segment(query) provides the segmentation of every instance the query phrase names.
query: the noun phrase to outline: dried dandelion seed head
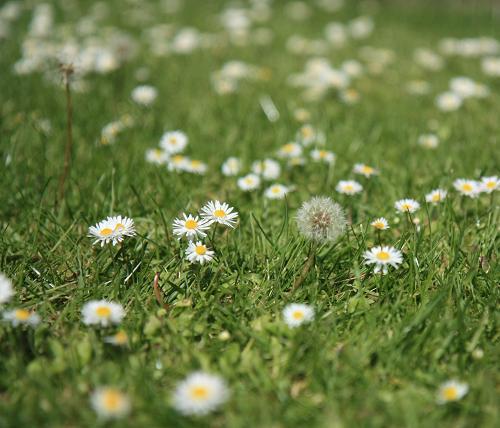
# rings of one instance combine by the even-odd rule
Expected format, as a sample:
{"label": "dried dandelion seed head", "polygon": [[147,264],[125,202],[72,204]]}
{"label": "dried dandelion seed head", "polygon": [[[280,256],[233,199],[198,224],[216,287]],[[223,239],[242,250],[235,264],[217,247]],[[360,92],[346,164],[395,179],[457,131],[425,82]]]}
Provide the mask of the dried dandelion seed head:
{"label": "dried dandelion seed head", "polygon": [[336,241],[344,231],[346,226],[346,217],[343,208],[328,197],[314,197],[303,203],[302,207],[298,210],[296,217],[297,225],[299,230],[306,238],[320,243],[328,241]]}

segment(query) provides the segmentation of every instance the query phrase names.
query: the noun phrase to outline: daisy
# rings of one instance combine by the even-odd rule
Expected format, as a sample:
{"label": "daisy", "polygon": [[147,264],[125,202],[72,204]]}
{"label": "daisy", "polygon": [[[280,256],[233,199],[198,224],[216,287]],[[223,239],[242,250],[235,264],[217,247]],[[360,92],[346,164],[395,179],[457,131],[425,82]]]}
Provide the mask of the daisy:
{"label": "daisy", "polygon": [[13,327],[16,327],[20,325],[37,326],[40,322],[40,316],[34,312],[24,309],[18,308],[20,309],[15,309],[3,312],[3,320],[10,322]]}
{"label": "daisy", "polygon": [[473,180],[465,179],[456,179],[453,184],[454,188],[460,193],[465,196],[470,196],[468,197],[474,198],[478,196],[481,190],[480,185],[477,181]]}
{"label": "daisy", "polygon": [[369,178],[373,175],[377,175],[378,174],[378,170],[370,166],[364,164],[358,163],[356,164],[355,164],[353,168],[353,172],[356,174],[364,175],[365,177]]}
{"label": "daisy", "polygon": [[205,415],[215,410],[227,401],[229,397],[229,391],[225,382],[221,377],[203,372],[194,372],[186,377],[184,380],[178,383],[173,394],[172,400],[172,404],[175,409],[184,415]]}
{"label": "daisy", "polygon": [[376,264],[374,271],[376,273],[382,271],[382,274],[386,274],[388,270],[388,265],[393,266],[396,270],[403,261],[402,253],[398,250],[393,247],[385,246],[378,246],[364,252],[365,265]]}
{"label": "daisy", "polygon": [[189,160],[185,163],[184,168],[185,171],[192,173],[203,175],[207,170],[207,165],[201,161],[192,159],[194,160]]}
{"label": "daisy", "polygon": [[439,138],[434,134],[422,134],[424,135],[419,136],[418,141],[417,139],[418,144],[426,148],[433,149],[435,149],[439,144]]}
{"label": "daisy", "polygon": [[183,151],[188,143],[188,139],[185,133],[181,131],[177,130],[178,131],[173,131],[165,132],[161,138],[159,146],[169,154],[176,154]]}
{"label": "daisy", "polygon": [[457,94],[453,92],[446,92],[439,95],[436,99],[436,104],[439,109],[445,112],[454,111],[461,107],[463,101],[461,97]]}
{"label": "daisy", "polygon": [[347,89],[340,91],[339,95],[341,100],[345,103],[349,105],[351,105],[357,103],[360,99],[360,93],[355,89],[351,88],[347,88]]}
{"label": "daisy", "polygon": [[224,176],[234,176],[238,174],[240,172],[241,168],[241,160],[235,157],[229,157],[222,165],[221,169]]}
{"label": "daisy", "polygon": [[288,187],[280,184],[273,184],[273,185],[266,189],[265,193],[264,191],[264,196],[269,199],[283,199],[290,190]]}
{"label": "daisy", "polygon": [[441,202],[445,199],[447,195],[447,191],[442,189],[436,189],[425,195],[425,199],[427,203],[437,204]]}
{"label": "daisy", "polygon": [[228,204],[224,202],[222,203],[217,200],[208,202],[201,210],[201,217],[209,222],[207,224],[217,223],[225,225],[233,228],[236,223],[238,217],[238,213]]}
{"label": "daisy", "polygon": [[294,142],[291,142],[284,145],[280,148],[277,155],[283,158],[291,158],[300,157],[302,154],[302,148],[299,144]]}
{"label": "daisy", "polygon": [[127,217],[118,216],[112,217],[108,216],[106,219],[89,228],[88,236],[96,238],[92,245],[100,242],[102,247],[112,241],[113,246],[122,241],[127,236],[131,237],[136,234],[133,220]]}
{"label": "daisy", "polygon": [[166,164],[169,158],[168,154],[163,150],[156,148],[152,149],[150,149],[146,150],[145,159],[147,162],[155,164],[160,165]]}
{"label": "daisy", "polygon": [[311,158],[315,161],[322,161],[330,164],[334,163],[336,158],[334,153],[330,151],[314,149],[310,152]]}
{"label": "daisy", "polygon": [[307,146],[314,142],[316,140],[317,134],[315,130],[311,125],[307,124],[305,124],[298,130],[297,135],[298,140],[305,146]]}
{"label": "daisy", "polygon": [[128,336],[126,332],[122,330],[119,331],[113,335],[104,337],[104,341],[107,343],[112,344],[116,346],[124,346],[128,344]]}
{"label": "daisy", "polygon": [[205,237],[206,235],[205,230],[209,229],[210,225],[208,221],[204,219],[200,220],[198,216],[193,217],[191,214],[187,216],[183,213],[183,218],[178,218],[174,220],[173,225],[173,233],[179,237],[178,239],[185,235],[189,239],[191,240],[197,237]]}
{"label": "daisy", "polygon": [[389,225],[387,220],[383,217],[376,219],[370,223],[371,226],[378,230],[385,230],[389,229]]}
{"label": "daisy", "polygon": [[413,213],[419,209],[420,208],[420,204],[416,201],[412,199],[402,199],[395,202],[395,207],[399,212],[408,213]]}
{"label": "daisy", "polygon": [[278,178],[281,172],[281,168],[280,164],[276,161],[272,159],[266,159],[262,161],[257,161],[252,164],[252,172],[256,174],[261,175],[263,179],[268,180],[274,180]]}
{"label": "daisy", "polygon": [[482,177],[479,185],[480,187],[480,191],[486,193],[491,193],[496,190],[500,187],[500,181],[497,176],[492,176],[490,177]]}
{"label": "daisy", "polygon": [[468,385],[465,383],[459,382],[455,380],[450,380],[443,383],[439,388],[437,396],[437,400],[438,404],[444,404],[448,402],[452,402],[457,401],[464,397],[467,393],[469,389]]}
{"label": "daisy", "polygon": [[186,258],[192,263],[197,263],[204,264],[205,262],[209,262],[213,259],[214,251],[208,249],[206,245],[199,241],[195,243],[192,241],[190,241],[188,247],[185,251]]}
{"label": "daisy", "polygon": [[363,188],[361,184],[353,180],[345,180],[347,181],[340,180],[336,187],[336,191],[343,194],[352,195],[359,193],[363,190]]}
{"label": "daisy", "polygon": [[187,157],[179,154],[176,154],[168,159],[168,170],[171,171],[185,171],[187,165],[190,161]]}
{"label": "daisy", "polygon": [[8,277],[2,273],[0,271],[0,305],[6,303],[11,299],[14,294],[12,283]]}
{"label": "daisy", "polygon": [[84,304],[81,311],[83,319],[83,323],[87,325],[99,325],[103,327],[109,326],[112,324],[119,324],[125,315],[125,312],[121,304],[104,300],[93,300]]}
{"label": "daisy", "polygon": [[334,241],[341,236],[345,229],[347,224],[344,211],[341,206],[328,197],[315,197],[305,202],[297,212],[296,220],[299,231],[308,239],[318,242],[330,241]]}
{"label": "daisy", "polygon": [[158,93],[156,89],[152,86],[148,85],[139,85],[132,91],[131,96],[132,100],[138,104],[145,106],[149,106],[154,102],[157,97]]}
{"label": "daisy", "polygon": [[283,311],[283,317],[285,322],[290,328],[294,328],[299,326],[305,323],[311,322],[314,318],[314,309],[310,305],[304,304],[293,303],[286,306]]}
{"label": "daisy", "polygon": [[239,188],[244,191],[251,191],[257,189],[260,185],[260,179],[258,175],[251,173],[252,174],[247,174],[247,175],[238,179],[237,183]]}
{"label": "daisy", "polygon": [[93,392],[90,399],[92,407],[99,417],[106,419],[117,419],[126,416],[130,411],[131,405],[128,396],[116,388],[108,387],[100,387]]}

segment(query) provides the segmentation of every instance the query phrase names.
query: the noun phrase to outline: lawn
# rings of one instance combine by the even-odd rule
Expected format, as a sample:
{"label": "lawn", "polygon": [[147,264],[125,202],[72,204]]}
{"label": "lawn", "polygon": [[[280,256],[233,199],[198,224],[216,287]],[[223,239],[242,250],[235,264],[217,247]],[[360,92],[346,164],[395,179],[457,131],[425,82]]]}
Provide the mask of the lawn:
{"label": "lawn", "polygon": [[[493,427],[499,425],[498,321],[498,181],[500,121],[500,16],[494,2],[368,1],[335,0],[287,1],[158,0],[54,1],[17,0],[0,4],[0,273],[0,427],[331,427]],[[210,201],[226,202],[229,206],[208,207]],[[310,202],[314,196],[328,197],[327,202]]]}

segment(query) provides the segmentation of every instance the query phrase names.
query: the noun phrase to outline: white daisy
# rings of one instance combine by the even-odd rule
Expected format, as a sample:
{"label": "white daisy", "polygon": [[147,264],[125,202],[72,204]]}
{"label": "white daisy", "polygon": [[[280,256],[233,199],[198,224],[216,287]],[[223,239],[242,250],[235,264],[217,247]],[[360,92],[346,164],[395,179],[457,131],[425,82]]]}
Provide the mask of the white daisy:
{"label": "white daisy", "polygon": [[290,190],[289,187],[279,184],[273,184],[264,192],[264,196],[269,199],[283,199]]}
{"label": "white daisy", "polygon": [[257,161],[252,164],[252,172],[256,174],[261,175],[263,179],[268,180],[274,180],[278,178],[281,172],[281,168],[280,164],[276,161],[272,159],[266,159],[262,161]]}
{"label": "white daisy", "polygon": [[214,255],[214,251],[210,250],[206,245],[199,241],[195,243],[192,241],[190,241],[188,247],[185,251],[186,258],[192,263],[198,263],[203,264],[212,260]]}
{"label": "white daisy", "polygon": [[294,328],[299,326],[303,324],[311,322],[314,318],[314,309],[310,305],[304,304],[293,303],[286,306],[283,311],[283,317],[285,322],[290,328]]}
{"label": "white daisy", "polygon": [[204,162],[197,160],[193,159],[189,159],[191,160],[186,161],[184,167],[184,171],[197,174],[204,175],[207,170],[207,166]]}
{"label": "white daisy", "polygon": [[118,216],[112,217],[108,216],[106,219],[89,228],[88,236],[96,238],[93,244],[100,242],[102,246],[112,241],[113,246],[122,241],[127,236],[131,237],[136,234],[133,220],[127,217]]}
{"label": "white daisy", "polygon": [[445,199],[447,195],[447,191],[442,189],[437,189],[433,190],[429,193],[425,195],[425,199],[427,203],[437,204],[441,202]]}
{"label": "white daisy", "polygon": [[83,323],[87,325],[99,325],[103,327],[109,326],[112,324],[119,324],[125,315],[125,312],[121,304],[104,300],[93,300],[83,304],[82,311]]}
{"label": "white daisy", "polygon": [[453,92],[446,92],[437,96],[436,100],[436,104],[439,109],[445,112],[454,111],[461,107],[463,102],[462,98],[457,94]]}
{"label": "white daisy", "polygon": [[147,85],[140,85],[133,90],[131,94],[132,100],[137,103],[144,106],[148,106],[152,104],[156,99],[158,94],[157,90],[153,86]]}
{"label": "white daisy", "polygon": [[115,334],[110,336],[106,336],[104,339],[105,342],[116,346],[124,346],[128,344],[128,336],[126,332],[122,330],[117,331]]}
{"label": "white daisy", "polygon": [[399,212],[408,213],[413,213],[419,209],[420,208],[420,204],[416,201],[412,199],[406,198],[408,199],[402,199],[395,202],[395,207]]}
{"label": "white daisy", "polygon": [[0,305],[6,303],[11,299],[14,294],[12,283],[8,277],[4,274],[0,272]]}
{"label": "white daisy", "polygon": [[322,161],[327,163],[330,164],[334,163],[336,158],[334,153],[330,151],[324,150],[315,149],[310,152],[310,154],[311,158],[315,161]]}
{"label": "white daisy", "polygon": [[385,218],[381,217],[376,219],[370,223],[371,226],[378,230],[384,230],[389,229],[389,225],[387,220]]}
{"label": "white daisy", "polygon": [[457,401],[464,397],[467,393],[469,389],[468,385],[465,383],[459,382],[455,380],[450,380],[445,382],[440,386],[438,391],[436,400],[438,404],[444,404],[448,402],[452,402]]}
{"label": "white daisy", "polygon": [[252,174],[247,174],[247,175],[238,179],[237,183],[239,188],[244,191],[251,191],[257,189],[260,185],[260,179],[258,175],[251,173]]}
{"label": "white daisy", "polygon": [[309,124],[305,124],[298,130],[297,134],[297,138],[304,146],[308,146],[317,140],[317,133],[315,129],[310,125]]}
{"label": "white daisy", "polygon": [[10,322],[12,326],[16,327],[20,325],[24,325],[35,326],[39,324],[41,320],[39,315],[34,312],[25,309],[20,308],[6,311],[3,314],[3,320]]}
{"label": "white daisy", "polygon": [[378,170],[372,167],[365,164],[360,163],[356,163],[353,168],[353,172],[357,174],[363,175],[368,178],[374,175],[378,175]]}
{"label": "white daisy", "polygon": [[168,159],[167,166],[168,164],[168,170],[171,171],[185,171],[190,160],[185,156],[178,154],[176,154]]}
{"label": "white daisy", "polygon": [[482,177],[479,185],[480,187],[480,191],[486,193],[491,193],[494,191],[499,189],[500,185],[500,181],[497,176],[492,176],[488,177]]}
{"label": "white daisy", "polygon": [[238,217],[238,213],[228,204],[224,202],[222,203],[217,200],[208,202],[201,210],[201,217],[206,220],[207,220],[209,224],[216,223],[222,224],[233,228],[236,223]]}
{"label": "white daisy", "polygon": [[336,191],[343,194],[352,195],[359,193],[363,190],[363,188],[361,184],[353,180],[340,180],[336,187]]}
{"label": "white daisy", "polygon": [[188,376],[176,386],[172,399],[172,404],[175,409],[184,415],[205,415],[215,410],[227,401],[230,395],[225,381],[221,377],[203,372],[194,372]]}
{"label": "white daisy", "polygon": [[222,165],[221,169],[224,176],[234,176],[238,174],[240,172],[241,168],[241,160],[235,157],[229,157]]}
{"label": "white daisy", "polygon": [[460,193],[465,196],[470,196],[468,197],[474,198],[478,196],[481,190],[480,183],[474,180],[464,179],[456,179],[453,184],[454,188]]}
{"label": "white daisy", "polygon": [[186,216],[183,212],[183,218],[178,218],[174,220],[173,225],[173,233],[179,237],[178,239],[185,235],[189,240],[193,239],[197,237],[205,237],[206,235],[205,230],[209,229],[210,225],[208,221],[204,219],[201,219],[197,216],[194,217],[191,215]]}
{"label": "white daisy", "polygon": [[110,387],[100,387],[93,392],[90,399],[92,407],[99,417],[106,419],[117,419],[125,416],[130,412],[131,406],[129,397],[118,389]]}
{"label": "white daisy", "polygon": [[176,154],[182,152],[185,148],[188,143],[188,138],[184,132],[178,130],[176,131],[172,131],[166,132],[162,135],[159,146],[169,154]]}
{"label": "white daisy", "polygon": [[168,154],[163,150],[156,148],[152,149],[147,149],[145,155],[145,159],[147,162],[155,164],[160,165],[166,164],[169,158]]}
{"label": "white daisy", "polygon": [[300,144],[293,142],[291,142],[284,145],[280,148],[277,155],[283,158],[293,158],[300,157],[302,154],[302,148]]}
{"label": "white daisy", "polygon": [[434,134],[424,134],[419,136],[418,141],[417,139],[418,144],[426,148],[432,149],[436,148],[439,144],[439,138]]}
{"label": "white daisy", "polygon": [[383,275],[387,273],[389,265],[397,269],[403,260],[402,253],[398,250],[393,247],[385,246],[376,246],[364,252],[365,265],[376,264],[374,271],[376,273],[382,271]]}

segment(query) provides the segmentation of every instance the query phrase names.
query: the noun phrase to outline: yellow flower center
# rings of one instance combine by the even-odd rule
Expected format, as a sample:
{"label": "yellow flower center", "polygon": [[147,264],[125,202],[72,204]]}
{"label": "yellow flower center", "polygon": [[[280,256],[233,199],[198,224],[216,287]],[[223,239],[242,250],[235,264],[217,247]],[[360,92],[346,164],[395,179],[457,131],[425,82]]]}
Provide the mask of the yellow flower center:
{"label": "yellow flower center", "polygon": [[376,257],[381,261],[385,261],[389,260],[390,256],[390,254],[389,253],[384,251],[380,251],[377,255]]}
{"label": "yellow flower center", "polygon": [[103,318],[109,318],[111,314],[111,311],[109,307],[104,306],[100,306],[96,309],[96,313],[98,317]]}
{"label": "yellow flower center", "polygon": [[344,186],[344,190],[347,191],[352,191],[353,189],[353,185],[349,184],[345,185]]}
{"label": "yellow flower center", "polygon": [[120,345],[124,344],[128,341],[128,337],[126,333],[122,331],[118,331],[114,336],[115,343]]}
{"label": "yellow flower center", "polygon": [[406,203],[402,205],[402,210],[407,211],[409,211],[411,208],[411,204]]}
{"label": "yellow flower center", "polygon": [[281,193],[279,192],[281,191],[280,187],[276,186],[274,187],[272,187],[271,192],[275,194]]}
{"label": "yellow flower center", "polygon": [[327,156],[327,152],[323,150],[320,150],[319,153],[319,157],[322,159],[326,157]]}
{"label": "yellow flower center", "polygon": [[385,225],[384,223],[380,222],[376,222],[372,225],[376,228],[379,229],[384,229]]}
{"label": "yellow flower center", "polygon": [[302,131],[302,135],[304,138],[308,138],[312,136],[313,134],[313,130],[310,128],[303,128]]}
{"label": "yellow flower center", "polygon": [[441,197],[439,193],[435,193],[432,197],[432,201],[437,202],[439,202],[441,199]]}
{"label": "yellow flower center", "polygon": [[253,183],[253,179],[249,177],[247,178],[245,178],[245,183],[248,185],[252,185]]}
{"label": "yellow flower center", "polygon": [[171,137],[170,140],[170,144],[175,145],[177,144],[177,139],[175,137]]}
{"label": "yellow flower center", "polygon": [[105,228],[103,229],[98,233],[102,236],[106,236],[104,237],[111,235],[113,232],[113,230],[109,228]]}
{"label": "yellow flower center", "polygon": [[285,153],[289,153],[293,152],[294,146],[292,144],[288,144],[284,146],[283,145],[283,150]]}
{"label": "yellow flower center", "polygon": [[202,166],[201,165],[201,161],[197,160],[192,160],[191,162],[191,166],[196,167]]}
{"label": "yellow flower center", "polygon": [[122,398],[122,396],[120,392],[112,390],[111,390],[104,392],[103,400],[103,404],[106,409],[110,411],[116,411],[120,406]]}
{"label": "yellow flower center", "polygon": [[193,220],[194,219],[190,219],[186,221],[185,224],[186,229],[192,230],[197,228],[198,224],[197,221]]}
{"label": "yellow flower center", "polygon": [[495,188],[496,184],[494,181],[488,181],[490,182],[486,182],[486,187],[490,189]]}
{"label": "yellow flower center", "polygon": [[442,394],[445,400],[451,401],[452,400],[456,400],[458,396],[458,392],[456,387],[454,386],[450,386],[443,389]]}
{"label": "yellow flower center", "polygon": [[292,317],[296,320],[302,320],[304,317],[304,313],[302,311],[298,310],[297,310],[293,312]]}
{"label": "yellow flower center", "polygon": [[220,209],[216,209],[213,213],[214,216],[218,218],[222,218],[226,216],[226,212],[224,210]]}
{"label": "yellow flower center", "polygon": [[184,159],[185,158],[181,155],[176,155],[171,158],[173,163],[181,163]]}
{"label": "yellow flower center", "polygon": [[373,173],[373,168],[369,166],[364,165],[362,168],[362,172],[369,175]]}
{"label": "yellow flower center", "polygon": [[200,246],[196,246],[195,250],[196,254],[200,255],[205,255],[207,250],[206,247],[207,246],[201,245]]}
{"label": "yellow flower center", "polygon": [[473,190],[473,188],[471,184],[467,183],[466,183],[462,185],[462,190],[466,192],[469,192]]}
{"label": "yellow flower center", "polygon": [[195,386],[191,388],[190,394],[193,399],[197,400],[201,400],[206,399],[209,395],[209,391],[207,387],[203,386]]}
{"label": "yellow flower center", "polygon": [[30,316],[30,312],[24,309],[17,309],[15,312],[15,318],[18,320],[22,321],[26,321]]}

